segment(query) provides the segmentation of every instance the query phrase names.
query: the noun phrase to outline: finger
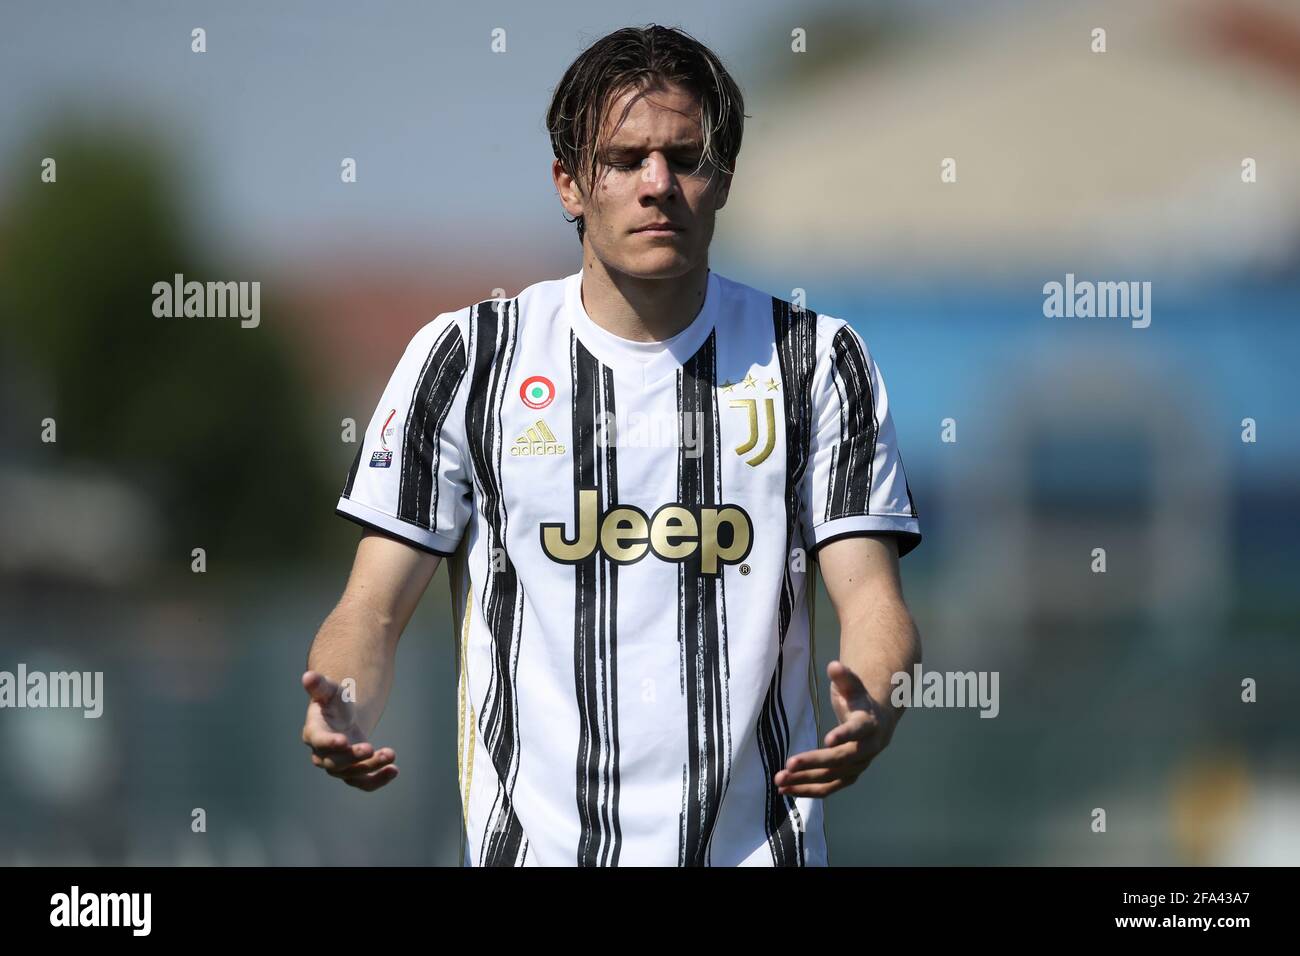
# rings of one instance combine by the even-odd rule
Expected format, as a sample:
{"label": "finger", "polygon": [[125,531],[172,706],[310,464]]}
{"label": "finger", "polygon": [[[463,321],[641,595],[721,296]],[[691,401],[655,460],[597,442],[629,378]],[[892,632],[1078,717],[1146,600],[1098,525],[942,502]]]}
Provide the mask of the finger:
{"label": "finger", "polygon": [[853,741],[864,741],[868,739],[879,729],[880,721],[874,713],[867,711],[851,711],[842,723],[833,728],[827,734],[824,740],[826,747],[833,747]]}
{"label": "finger", "polygon": [[820,783],[848,776],[845,768],[827,768],[823,767],[804,770],[792,773],[784,770],[777,773],[772,780],[781,791],[794,786],[815,783]]}
{"label": "finger", "polygon": [[814,797],[819,798],[827,796],[849,785],[846,780],[837,780],[832,782],[803,785],[781,790],[781,794],[792,797]]}
{"label": "finger", "polygon": [[374,750],[373,745],[361,738],[360,733],[354,727],[351,735],[335,730],[327,725],[319,715],[309,715],[303,731],[303,742],[316,753],[321,756],[334,755],[351,755],[364,758],[370,756]]}
{"label": "finger", "polygon": [[841,765],[828,767],[814,767],[791,772],[783,770],[774,775],[773,782],[778,789],[803,784],[824,782],[835,779],[843,778],[850,781],[854,780],[866,770],[873,757],[864,757]]}
{"label": "finger", "polygon": [[347,726],[353,723],[355,705],[353,701],[348,699],[350,695],[341,692],[343,685],[313,671],[308,671],[303,676],[303,684],[311,698],[311,705],[319,709],[324,719],[334,726]]}
{"label": "finger", "polygon": [[383,748],[367,759],[358,761],[339,770],[326,770],[333,775],[348,778],[371,773],[395,761],[395,754],[391,749]]}
{"label": "finger", "polygon": [[[353,723],[340,720],[338,716],[332,717],[326,714],[319,704],[313,701],[309,704],[302,737],[304,743],[313,748],[322,750],[341,749],[364,742],[364,735]],[[374,750],[370,750],[364,755],[368,756]]]}
{"label": "finger", "polygon": [[835,747],[808,751],[790,757],[787,761],[784,769],[789,772],[797,772],[801,770],[823,767],[831,767],[842,766],[861,754],[862,750],[859,741],[852,741]]}
{"label": "finger", "polygon": [[338,767],[331,758],[324,757],[314,752],[309,755],[313,765],[325,770],[335,776],[340,776],[347,771],[347,767]]}
{"label": "finger", "polygon": [[321,729],[310,727],[305,727],[303,735],[303,743],[316,752],[341,751],[348,749],[349,745],[346,735],[326,729]]}
{"label": "finger", "polygon": [[348,750],[351,745],[347,735],[341,732],[331,729],[318,714],[309,716],[304,728],[302,739],[305,744],[320,753]]}
{"label": "finger", "polygon": [[333,771],[344,770],[352,767],[362,760],[373,758],[373,746],[367,743],[365,744],[356,744],[342,750],[314,751],[315,755],[322,758],[322,765],[325,769]]}
{"label": "finger", "polygon": [[848,700],[854,700],[858,695],[866,693],[865,686],[856,674],[848,667],[836,659],[827,664],[827,675],[837,690]]}
{"label": "finger", "polygon": [[345,778],[345,783],[368,792],[373,791],[387,784],[397,777],[399,768],[394,764],[390,764],[371,774],[352,778]]}
{"label": "finger", "polygon": [[339,686],[319,672],[308,670],[302,675],[302,685],[312,700],[323,705],[329,702],[337,692]]}

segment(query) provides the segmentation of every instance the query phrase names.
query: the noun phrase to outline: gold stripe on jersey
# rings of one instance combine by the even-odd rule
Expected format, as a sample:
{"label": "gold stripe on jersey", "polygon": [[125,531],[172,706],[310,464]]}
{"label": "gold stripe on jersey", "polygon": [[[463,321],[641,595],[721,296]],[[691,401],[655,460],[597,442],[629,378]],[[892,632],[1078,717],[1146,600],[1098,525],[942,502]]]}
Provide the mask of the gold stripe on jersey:
{"label": "gold stripe on jersey", "polygon": [[[469,639],[472,604],[472,587],[466,594],[460,644],[460,671],[458,681],[458,741],[457,752],[458,782],[463,783],[462,804],[462,818],[463,822],[462,841],[467,840],[468,826],[468,807],[472,784],[476,721],[472,700],[468,700],[467,647]],[[467,763],[465,759],[465,717],[468,701],[470,738]],[[462,842],[462,865],[465,844]]]}

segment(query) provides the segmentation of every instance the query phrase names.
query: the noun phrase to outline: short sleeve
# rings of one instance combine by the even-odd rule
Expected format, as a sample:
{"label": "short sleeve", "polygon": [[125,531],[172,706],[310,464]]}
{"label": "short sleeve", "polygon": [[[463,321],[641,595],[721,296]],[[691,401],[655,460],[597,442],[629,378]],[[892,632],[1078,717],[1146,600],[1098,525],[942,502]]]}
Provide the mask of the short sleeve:
{"label": "short sleeve", "polygon": [[472,506],[472,484],[464,431],[467,352],[461,313],[447,313],[437,317],[414,336],[392,374],[367,427],[336,507],[339,515],[401,539],[421,549],[447,557],[454,553],[466,528]]}
{"label": "short sleeve", "polygon": [[889,532],[898,536],[899,556],[909,553],[921,542],[919,519],[903,466],[884,381],[861,337],[850,325],[839,323],[818,336],[818,361],[812,381],[812,430],[808,460],[803,481],[803,533],[810,552],[837,538]]}

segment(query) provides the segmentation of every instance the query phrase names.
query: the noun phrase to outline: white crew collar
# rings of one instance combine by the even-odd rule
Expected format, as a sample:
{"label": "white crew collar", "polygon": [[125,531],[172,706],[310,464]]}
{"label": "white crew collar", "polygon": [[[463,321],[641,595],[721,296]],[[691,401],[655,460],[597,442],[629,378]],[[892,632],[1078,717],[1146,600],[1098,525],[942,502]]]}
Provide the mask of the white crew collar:
{"label": "white crew collar", "polygon": [[597,325],[590,317],[582,303],[581,292],[582,270],[565,278],[565,312],[575,333],[584,346],[603,364],[624,375],[639,378],[646,386],[674,372],[699,349],[715,325],[721,291],[717,273],[709,269],[705,299],[692,323],[669,339],[656,342],[642,342],[625,339]]}

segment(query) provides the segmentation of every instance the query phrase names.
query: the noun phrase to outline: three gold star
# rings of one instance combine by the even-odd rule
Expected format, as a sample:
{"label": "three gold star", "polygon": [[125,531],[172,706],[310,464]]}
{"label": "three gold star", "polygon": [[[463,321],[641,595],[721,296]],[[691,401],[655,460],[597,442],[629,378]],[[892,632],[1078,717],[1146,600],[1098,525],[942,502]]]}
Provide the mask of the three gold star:
{"label": "three gold star", "polygon": [[[732,392],[739,385],[751,390],[755,389],[760,383],[753,375],[751,370],[741,382],[733,382],[728,379],[719,386],[726,392]],[[780,383],[775,377],[769,376],[768,380],[764,383],[767,387],[767,391],[779,391]]]}

